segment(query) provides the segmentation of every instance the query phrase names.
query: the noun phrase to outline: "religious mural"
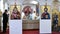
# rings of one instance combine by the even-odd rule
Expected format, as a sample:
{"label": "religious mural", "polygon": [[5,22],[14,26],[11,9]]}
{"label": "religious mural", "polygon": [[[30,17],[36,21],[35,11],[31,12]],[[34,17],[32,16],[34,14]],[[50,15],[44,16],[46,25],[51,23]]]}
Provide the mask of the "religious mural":
{"label": "religious mural", "polygon": [[41,19],[50,19],[50,6],[41,6],[41,10],[42,14],[41,15]]}
{"label": "religious mural", "polygon": [[[20,6],[16,5],[12,5],[14,6],[11,6],[11,12],[10,19],[12,20],[21,19],[21,15]],[[13,8],[13,9],[12,10],[12,8]]]}
{"label": "religious mural", "polygon": [[39,13],[37,13],[36,9],[36,5],[33,9],[32,6],[29,6],[27,5],[23,7],[22,12],[22,19],[29,20],[39,20],[40,16],[39,18]]}

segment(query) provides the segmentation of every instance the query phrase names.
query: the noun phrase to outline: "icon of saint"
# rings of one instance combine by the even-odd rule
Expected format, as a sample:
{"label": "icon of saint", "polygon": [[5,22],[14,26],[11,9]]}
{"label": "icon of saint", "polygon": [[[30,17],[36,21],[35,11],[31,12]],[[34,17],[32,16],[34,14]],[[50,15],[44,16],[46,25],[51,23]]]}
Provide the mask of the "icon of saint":
{"label": "icon of saint", "polygon": [[15,6],[12,12],[11,17],[12,21],[14,19],[21,19],[21,15],[16,6]]}
{"label": "icon of saint", "polygon": [[50,19],[50,14],[48,12],[48,8],[46,7],[45,6],[44,11],[41,16],[41,19]]}

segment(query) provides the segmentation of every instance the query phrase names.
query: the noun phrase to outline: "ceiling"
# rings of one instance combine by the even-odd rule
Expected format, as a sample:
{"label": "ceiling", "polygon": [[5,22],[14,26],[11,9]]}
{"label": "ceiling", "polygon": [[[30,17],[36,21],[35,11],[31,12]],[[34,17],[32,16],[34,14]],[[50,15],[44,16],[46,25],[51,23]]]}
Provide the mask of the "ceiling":
{"label": "ceiling", "polygon": [[[36,0],[16,0],[17,5],[18,4],[22,4],[20,3],[25,4],[32,4],[29,2],[34,1],[38,1]],[[6,2],[10,4],[14,4],[15,2],[15,0],[4,0],[4,4]]]}
{"label": "ceiling", "polygon": [[[44,5],[46,1],[44,0],[16,0],[16,3],[19,4],[32,4],[29,2],[34,1],[36,1],[40,3],[40,5]],[[10,4],[14,4],[15,2],[15,0],[4,0],[4,4],[6,2]],[[47,0],[47,4],[50,5],[52,4],[53,0]],[[59,0],[59,1],[60,1],[60,0]]]}

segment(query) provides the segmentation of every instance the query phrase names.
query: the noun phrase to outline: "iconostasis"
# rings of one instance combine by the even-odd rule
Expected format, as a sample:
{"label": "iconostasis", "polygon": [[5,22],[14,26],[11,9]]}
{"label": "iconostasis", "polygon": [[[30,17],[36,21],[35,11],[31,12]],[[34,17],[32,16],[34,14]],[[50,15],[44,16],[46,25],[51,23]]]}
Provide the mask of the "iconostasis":
{"label": "iconostasis", "polygon": [[[20,3],[20,0],[19,1],[18,0],[13,0],[14,1],[11,0],[7,2],[7,1],[5,3],[7,3],[7,4],[4,4],[4,11],[5,9],[9,10],[9,19],[12,20],[12,21],[9,21],[9,23],[10,25],[9,25],[11,29],[10,32],[12,32],[12,28],[13,28],[13,31],[14,29],[16,30],[15,28],[12,27],[12,28],[11,28],[11,26],[16,26],[19,29],[21,27],[21,31],[22,29],[39,29],[40,26],[40,33],[51,33],[51,29],[52,29],[52,31],[56,31],[55,27],[56,27],[56,25],[54,20],[56,18],[56,21],[57,21],[57,26],[59,26],[60,27],[60,13],[59,10],[57,8],[55,8],[55,5],[57,5],[57,3],[55,3],[56,2],[56,0],[54,2],[52,0],[51,1],[50,0],[43,0],[43,1],[41,0],[41,1],[37,1],[37,4],[34,4],[33,3],[31,4],[30,1],[25,1]],[[11,3],[11,1],[13,2]],[[24,4],[24,2],[26,3]],[[7,8],[5,8],[6,6]],[[55,15],[57,16],[55,17]],[[19,20],[21,20],[21,22]],[[53,30],[54,28],[55,30]],[[18,29],[17,31],[19,31]],[[36,1],[33,1],[36,2]],[[11,25],[14,24],[14,25]],[[20,27],[17,26],[20,26]],[[54,6],[52,7],[52,6]],[[40,19],[42,19],[40,20]],[[15,20],[13,21],[13,20]],[[18,22],[16,23],[16,22]],[[45,28],[45,27],[47,27]],[[46,29],[48,29],[46,30]],[[49,2],[50,1],[50,2]],[[55,3],[55,4],[54,4]],[[53,4],[54,4],[54,5]],[[7,7],[8,6],[8,7]],[[22,27],[23,26],[23,27]],[[59,29],[59,28],[58,28]],[[20,32],[19,33],[20,33]]]}

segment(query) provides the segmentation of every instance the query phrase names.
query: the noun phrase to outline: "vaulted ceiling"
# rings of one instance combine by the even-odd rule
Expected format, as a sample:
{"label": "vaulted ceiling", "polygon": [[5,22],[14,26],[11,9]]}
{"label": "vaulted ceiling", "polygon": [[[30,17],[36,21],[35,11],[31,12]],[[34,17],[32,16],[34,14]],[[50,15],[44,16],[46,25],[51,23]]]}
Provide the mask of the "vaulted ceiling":
{"label": "vaulted ceiling", "polygon": [[[40,3],[40,5],[44,5],[46,1],[44,0],[16,0],[16,3],[19,4],[21,3],[26,4],[30,4],[31,1],[36,1]],[[15,0],[4,0],[4,3],[7,2],[10,4],[14,4],[15,2]],[[47,4],[50,5],[52,5],[50,4],[54,1],[52,0],[47,0]],[[57,0],[59,1],[60,1],[60,0]]]}
{"label": "vaulted ceiling", "polygon": [[12,4],[16,1],[16,3],[30,3],[30,1],[36,1],[38,0],[4,0],[4,4],[6,2],[11,3],[12,3]]}

